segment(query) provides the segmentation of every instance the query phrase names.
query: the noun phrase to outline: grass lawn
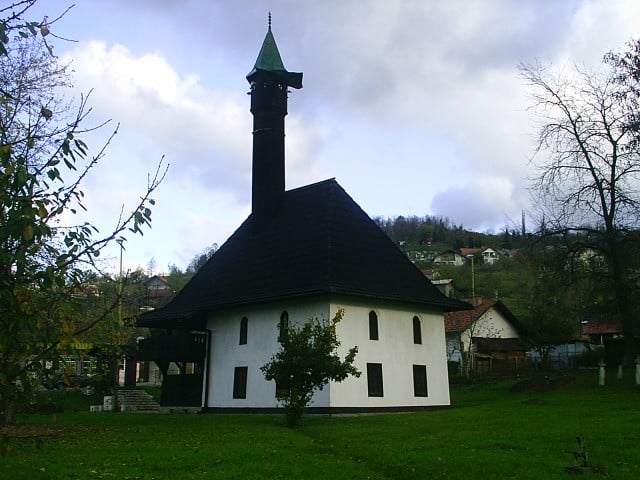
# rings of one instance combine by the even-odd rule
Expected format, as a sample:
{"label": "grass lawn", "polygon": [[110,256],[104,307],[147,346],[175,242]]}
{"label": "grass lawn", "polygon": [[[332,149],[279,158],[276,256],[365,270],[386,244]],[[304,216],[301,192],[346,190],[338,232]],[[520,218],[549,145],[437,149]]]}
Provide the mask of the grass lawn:
{"label": "grass lawn", "polygon": [[262,415],[151,415],[147,414],[68,412],[52,415],[26,415],[20,418],[20,425],[4,433],[3,448],[7,452],[0,460],[0,479],[247,479],[557,479],[572,478],[563,470],[574,463],[571,452],[577,449],[576,434],[583,434],[594,470],[586,478],[640,479],[640,390],[628,379],[619,382],[610,374],[608,386],[597,387],[597,373],[578,377],[570,386],[542,392],[532,389],[513,389],[515,381],[454,388],[451,409],[420,413],[341,417],[304,417],[300,429],[285,429],[283,417]]}

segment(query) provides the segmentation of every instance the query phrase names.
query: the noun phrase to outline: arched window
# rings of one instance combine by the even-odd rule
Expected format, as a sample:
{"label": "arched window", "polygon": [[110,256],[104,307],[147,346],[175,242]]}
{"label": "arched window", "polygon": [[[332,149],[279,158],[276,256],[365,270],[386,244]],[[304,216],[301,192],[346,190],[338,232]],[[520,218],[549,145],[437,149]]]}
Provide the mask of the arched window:
{"label": "arched window", "polygon": [[243,317],[240,324],[240,329],[239,344],[242,345],[248,344],[247,343],[248,320],[247,317]]}
{"label": "arched window", "polygon": [[414,344],[422,344],[421,324],[419,319],[418,316],[414,316],[413,319],[413,338]]}
{"label": "arched window", "polygon": [[279,327],[279,336],[283,336],[288,334],[287,333],[289,325],[289,318],[288,313],[287,311],[283,311],[280,316]]}
{"label": "arched window", "polygon": [[280,319],[280,327],[281,329],[285,329],[288,328],[289,324],[289,320],[288,313],[287,311],[283,311],[281,314]]}
{"label": "arched window", "polygon": [[379,340],[378,323],[378,317],[376,313],[372,310],[369,313],[369,336],[370,340]]}

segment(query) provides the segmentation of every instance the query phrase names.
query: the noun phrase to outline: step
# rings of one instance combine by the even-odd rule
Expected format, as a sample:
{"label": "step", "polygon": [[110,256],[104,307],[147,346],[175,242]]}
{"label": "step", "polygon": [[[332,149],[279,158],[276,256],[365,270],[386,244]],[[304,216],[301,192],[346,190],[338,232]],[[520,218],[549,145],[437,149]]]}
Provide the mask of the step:
{"label": "step", "polygon": [[160,408],[159,406],[148,393],[142,390],[118,390],[117,395],[121,411],[132,412],[157,413]]}

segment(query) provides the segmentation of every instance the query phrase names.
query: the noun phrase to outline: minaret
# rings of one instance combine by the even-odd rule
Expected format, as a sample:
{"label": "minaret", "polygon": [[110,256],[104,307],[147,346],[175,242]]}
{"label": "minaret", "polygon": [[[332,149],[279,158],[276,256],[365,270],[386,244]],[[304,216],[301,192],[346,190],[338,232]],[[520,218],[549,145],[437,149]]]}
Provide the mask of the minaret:
{"label": "minaret", "polygon": [[271,15],[269,14],[268,30],[254,67],[246,77],[250,84],[251,112],[254,118],[253,127],[252,203],[252,211],[254,231],[259,231],[277,211],[281,203],[285,188],[285,179],[284,118],[287,114],[287,105],[288,87],[302,89],[302,73],[289,72],[285,69],[271,30]]}

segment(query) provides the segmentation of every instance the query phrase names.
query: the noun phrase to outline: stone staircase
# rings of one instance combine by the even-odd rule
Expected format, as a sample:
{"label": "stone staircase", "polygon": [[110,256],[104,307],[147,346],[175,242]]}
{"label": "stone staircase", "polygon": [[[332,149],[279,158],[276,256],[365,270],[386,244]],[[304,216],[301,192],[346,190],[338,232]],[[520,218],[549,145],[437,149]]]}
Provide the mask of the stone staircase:
{"label": "stone staircase", "polygon": [[151,396],[143,390],[135,389],[121,389],[117,391],[118,404],[121,412],[159,413],[160,407]]}

